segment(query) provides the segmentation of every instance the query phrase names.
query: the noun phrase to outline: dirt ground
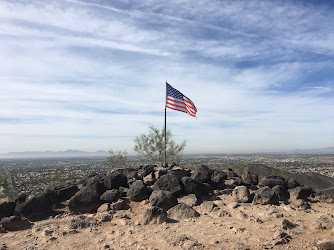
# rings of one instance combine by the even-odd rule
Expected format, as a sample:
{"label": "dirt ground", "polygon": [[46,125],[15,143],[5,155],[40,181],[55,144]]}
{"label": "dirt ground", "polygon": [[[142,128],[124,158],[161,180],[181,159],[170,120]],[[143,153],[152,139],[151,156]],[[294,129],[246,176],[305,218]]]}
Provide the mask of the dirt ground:
{"label": "dirt ground", "polygon": [[[140,225],[141,214],[150,206],[147,202],[130,202],[130,209],[116,211],[111,221],[103,222],[96,225],[80,229],[70,229],[69,221],[78,216],[66,212],[46,220],[36,221],[31,229],[21,231],[0,233],[0,249],[203,249],[314,249],[315,243],[325,240],[334,240],[334,205],[315,201],[311,202],[311,209],[305,210],[297,208],[294,204],[268,205],[255,205],[244,203],[235,208],[230,195],[221,195],[213,202],[224,212],[219,214],[208,211],[201,206],[194,207],[202,216],[183,221],[158,224]],[[282,225],[284,218],[296,225],[290,229],[284,229]],[[84,214],[98,219],[107,212],[92,214]]]}

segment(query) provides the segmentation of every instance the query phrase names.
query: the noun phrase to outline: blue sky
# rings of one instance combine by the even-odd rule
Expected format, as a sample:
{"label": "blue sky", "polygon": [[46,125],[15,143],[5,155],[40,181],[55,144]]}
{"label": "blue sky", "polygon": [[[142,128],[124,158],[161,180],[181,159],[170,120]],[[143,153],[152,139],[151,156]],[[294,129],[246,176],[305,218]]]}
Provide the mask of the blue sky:
{"label": "blue sky", "polygon": [[0,8],[0,152],[61,150],[74,149],[91,151],[102,150],[126,150],[132,154],[134,136],[148,132],[149,123],[162,128],[164,121],[165,80],[192,100],[198,109],[197,119],[183,113],[167,110],[167,123],[177,141],[187,140],[186,153],[243,153],[326,147],[334,146],[334,5],[332,1],[251,1],[245,0],[223,1],[207,0],[159,1],[120,1],[57,0],[53,1],[37,0],[1,0]]}

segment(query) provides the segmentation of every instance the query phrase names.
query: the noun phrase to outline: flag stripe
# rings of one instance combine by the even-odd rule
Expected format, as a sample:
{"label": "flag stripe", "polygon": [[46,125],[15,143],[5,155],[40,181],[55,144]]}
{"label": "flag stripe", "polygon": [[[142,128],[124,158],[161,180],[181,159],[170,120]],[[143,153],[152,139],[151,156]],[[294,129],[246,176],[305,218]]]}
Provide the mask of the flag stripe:
{"label": "flag stripe", "polygon": [[193,102],[188,98],[182,94],[182,93],[175,89],[167,83],[166,84],[166,90],[167,94],[166,99],[166,108],[169,108],[174,110],[183,112],[195,117],[196,117],[197,110]]}

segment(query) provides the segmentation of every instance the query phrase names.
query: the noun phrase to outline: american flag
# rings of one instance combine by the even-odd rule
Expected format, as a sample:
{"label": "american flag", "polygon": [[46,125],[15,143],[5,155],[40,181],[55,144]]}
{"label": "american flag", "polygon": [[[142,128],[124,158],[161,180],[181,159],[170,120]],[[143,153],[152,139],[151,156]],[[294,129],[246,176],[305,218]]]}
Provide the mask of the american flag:
{"label": "american flag", "polygon": [[197,110],[194,104],[190,99],[185,96],[180,92],[167,83],[166,84],[167,91],[166,102],[166,107],[175,110],[187,113],[192,116],[196,117],[196,114]]}

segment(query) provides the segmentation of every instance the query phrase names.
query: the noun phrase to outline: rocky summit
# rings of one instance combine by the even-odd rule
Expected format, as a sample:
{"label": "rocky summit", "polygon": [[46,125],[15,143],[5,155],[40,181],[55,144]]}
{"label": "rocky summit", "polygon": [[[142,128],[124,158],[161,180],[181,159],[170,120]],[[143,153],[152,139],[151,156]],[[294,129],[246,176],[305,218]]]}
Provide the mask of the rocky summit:
{"label": "rocky summit", "polygon": [[306,186],[301,185],[294,179],[270,175],[260,177],[252,172],[246,171],[239,176],[231,169],[212,169],[206,166],[191,168],[180,167],[173,164],[172,167],[142,166],[138,168],[118,169],[106,175],[89,176],[77,183],[72,183],[50,186],[43,193],[36,195],[22,194],[13,201],[0,203],[0,240],[0,249],[288,249],[334,249],[334,208],[333,197],[325,197]]}

